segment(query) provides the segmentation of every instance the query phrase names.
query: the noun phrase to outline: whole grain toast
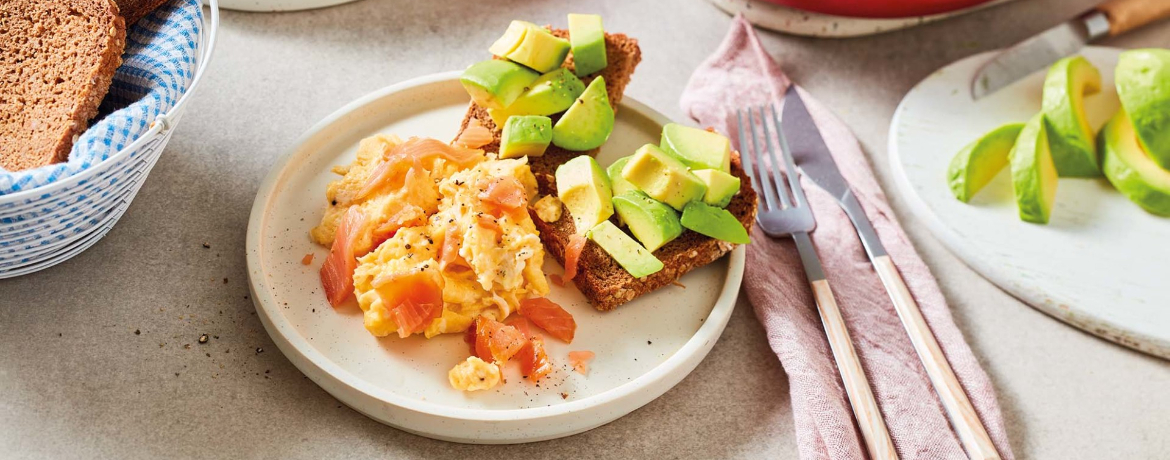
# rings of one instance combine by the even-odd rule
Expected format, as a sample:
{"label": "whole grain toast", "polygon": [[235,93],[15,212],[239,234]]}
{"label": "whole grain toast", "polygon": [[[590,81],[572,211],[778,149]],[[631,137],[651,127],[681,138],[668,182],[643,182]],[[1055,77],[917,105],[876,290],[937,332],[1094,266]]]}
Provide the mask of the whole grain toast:
{"label": "whole grain toast", "polygon": [[121,14],[125,20],[127,26],[135,24],[139,19],[152,12],[163,4],[169,0],[116,0]]}
{"label": "whole grain toast", "polygon": [[98,111],[98,107],[108,91],[125,46],[126,26],[113,0],[0,0],[0,166],[10,171],[24,170],[66,160],[74,142]]}
{"label": "whole grain toast", "polygon": [[[587,242],[578,261],[579,270],[573,282],[596,309],[610,310],[641,295],[673,283],[689,271],[715,261],[730,251],[735,245],[686,230],[681,236],[653,252],[664,264],[663,270],[644,278],[635,278],[624,269],[605,251],[592,241]],[[599,75],[605,78],[609,101],[616,111],[621,101],[624,90],[642,56],[636,40],[621,34],[606,33],[607,67],[596,74],[581,80],[587,84]],[[564,150],[551,144],[543,156],[528,158],[541,195],[556,195],[555,172],[557,167],[571,159],[583,154],[597,155],[598,149],[584,152]],[[562,266],[565,259],[565,249],[575,232],[575,227],[567,209],[562,207],[562,218],[553,222],[544,222],[530,209],[536,227],[547,250]],[[749,230],[755,218],[757,197],[744,173],[737,153],[733,153],[731,172],[740,178],[743,185],[726,208]],[[472,102],[461,125],[460,134],[474,118],[494,133],[493,143],[481,147],[490,152],[498,152],[501,133],[485,109]],[[567,30],[553,29],[551,33],[562,38],[568,38]],[[572,69],[574,64],[571,54],[563,66]]]}

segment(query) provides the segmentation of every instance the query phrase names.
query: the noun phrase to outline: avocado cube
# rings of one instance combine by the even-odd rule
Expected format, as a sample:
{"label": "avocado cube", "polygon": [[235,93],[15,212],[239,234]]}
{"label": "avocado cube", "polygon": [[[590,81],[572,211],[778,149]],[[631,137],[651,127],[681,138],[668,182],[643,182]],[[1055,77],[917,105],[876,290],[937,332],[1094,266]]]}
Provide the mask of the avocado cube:
{"label": "avocado cube", "polygon": [[739,178],[730,174],[718,170],[710,169],[693,171],[693,174],[706,184],[707,190],[703,197],[702,201],[707,204],[721,208],[725,208],[730,202],[733,197],[739,190],[741,186],[741,182]]}
{"label": "avocado cube", "polygon": [[[526,29],[517,45],[504,56],[510,60],[528,67],[538,72],[543,73],[549,72],[561,66],[570,51],[570,45],[569,41],[556,37],[544,28],[526,22]],[[508,38],[506,34],[501,40]],[[505,48],[501,46],[499,50]]]}
{"label": "avocado cube", "polygon": [[639,190],[621,175],[622,170],[633,156],[626,156],[614,161],[606,170],[608,176],[611,182],[613,193],[615,197],[633,191]]}
{"label": "avocado cube", "polygon": [[611,222],[607,220],[600,223],[588,232],[588,238],[596,243],[606,252],[610,255],[629,273],[636,278],[641,278],[658,272],[664,267],[663,263],[649,251]]}
{"label": "avocado cube", "polygon": [[551,118],[544,116],[511,116],[506,122],[503,129],[499,153],[500,159],[516,158],[527,156],[542,156],[552,140],[552,127]]}
{"label": "avocado cube", "polygon": [[533,82],[531,87],[505,109],[488,109],[489,114],[497,126],[502,126],[511,115],[540,115],[547,116],[562,112],[571,107],[574,102],[585,90],[585,85],[567,69],[561,68],[542,75]]}
{"label": "avocado cube", "polygon": [[613,197],[614,209],[626,224],[633,235],[644,245],[647,250],[652,252],[681,235],[683,231],[678,214],[674,209],[649,197],[645,193],[635,190]]}
{"label": "avocado cube", "polygon": [[680,221],[682,226],[701,234],[721,240],[737,244],[746,244],[750,242],[748,234],[744,226],[727,210],[715,207],[697,201],[689,203],[683,211]]}
{"label": "avocado cube", "polygon": [[718,133],[673,123],[669,123],[663,127],[660,145],[662,150],[674,156],[692,169],[715,169],[726,173],[730,173],[730,142],[728,138]]}
{"label": "avocado cube", "polygon": [[652,144],[647,144],[637,150],[622,170],[622,177],[654,199],[663,202],[680,211],[691,201],[703,199],[707,187],[700,179],[687,169],[686,165],[674,157],[667,154]]}
{"label": "avocado cube", "polygon": [[525,21],[513,20],[509,25],[503,36],[493,43],[489,48],[489,52],[496,56],[504,58],[518,47],[523,40],[526,33],[530,27],[537,27],[533,24]]}
{"label": "avocado cube", "polygon": [[555,172],[555,178],[558,196],[572,217],[578,234],[584,234],[599,223],[608,219],[613,213],[611,185],[606,174],[592,156],[581,155],[559,166]]}
{"label": "avocado cube", "polygon": [[477,105],[490,109],[501,109],[510,105],[539,77],[537,73],[513,62],[498,60],[486,60],[472,65],[466,69],[460,78],[461,83]]}
{"label": "avocado cube", "polygon": [[614,124],[614,112],[609,102],[604,78],[599,76],[593,80],[565,113],[561,117],[554,126],[553,133],[553,144],[564,149],[575,151],[585,151],[600,147],[609,137],[612,132]]}
{"label": "avocado cube", "polygon": [[607,65],[607,60],[604,31],[601,16],[588,14],[568,14],[568,24],[571,48],[574,57],[575,73],[579,76],[586,76],[604,69]]}

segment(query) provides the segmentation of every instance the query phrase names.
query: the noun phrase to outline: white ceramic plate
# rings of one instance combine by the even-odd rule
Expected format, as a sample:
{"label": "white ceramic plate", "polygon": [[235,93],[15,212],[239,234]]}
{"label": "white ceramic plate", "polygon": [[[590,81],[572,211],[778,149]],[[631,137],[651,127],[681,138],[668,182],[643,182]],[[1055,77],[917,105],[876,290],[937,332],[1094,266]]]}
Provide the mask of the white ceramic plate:
{"label": "white ceramic plate", "polygon": [[219,6],[225,9],[260,12],[294,11],[312,9],[333,6],[354,1],[356,0],[219,0]]}
{"label": "white ceramic plate", "polygon": [[[544,440],[578,433],[614,420],[660,396],[693,370],[719,337],[733,309],[743,271],[744,249],[683,277],[685,288],[667,287],[607,313],[595,311],[574,288],[553,288],[550,297],[574,315],[579,329],[571,346],[550,338],[548,348],[557,369],[537,387],[518,378],[518,372],[510,368],[510,382],[485,392],[465,393],[450,388],[446,372],[469,354],[460,334],[431,339],[374,338],[363,329],[361,312],[354,304],[334,311],[322,295],[317,270],[329,251],[312,243],[306,233],[319,221],[325,207],[324,186],[336,177],[328,169],[352,161],[358,140],[378,132],[453,139],[469,100],[458,81],[458,71],[419,78],[380,90],[343,107],[309,130],[273,169],[260,188],[252,212],[247,235],[247,256],[252,293],[262,322],[280,349],[302,372],[345,404],[375,419],[417,434],[452,441],[478,443],[511,443]],[[666,117],[628,97],[618,112],[614,133],[597,158],[604,164],[634,151],[641,144],[657,142]],[[569,370],[566,355],[572,350],[588,350],[597,353],[588,377]],[[545,266],[547,273],[561,273],[561,268],[548,256]],[[311,266],[300,264],[307,252],[316,255]]]}
{"label": "white ceramic plate", "polygon": [[[930,75],[907,94],[897,109],[891,125],[889,150],[896,183],[912,210],[948,248],[979,273],[1023,301],[1069,324],[1141,351],[1170,359],[1170,290],[1166,289],[1166,261],[1170,259],[1170,220],[1148,214],[1120,194],[1104,179],[1060,179],[1054,208],[1049,225],[1030,224],[1019,221],[1007,169],[966,205],[953,198],[945,180],[948,164],[955,152],[996,126],[1013,121],[1026,121],[1040,109],[1044,72],[1038,72],[977,102],[970,99],[968,83],[978,66],[992,56],[988,52],[956,62]],[[1098,130],[1119,106],[1113,80],[1113,71],[1121,49],[1087,47],[1081,53],[1101,70],[1102,92],[1085,100],[1090,123]]]}

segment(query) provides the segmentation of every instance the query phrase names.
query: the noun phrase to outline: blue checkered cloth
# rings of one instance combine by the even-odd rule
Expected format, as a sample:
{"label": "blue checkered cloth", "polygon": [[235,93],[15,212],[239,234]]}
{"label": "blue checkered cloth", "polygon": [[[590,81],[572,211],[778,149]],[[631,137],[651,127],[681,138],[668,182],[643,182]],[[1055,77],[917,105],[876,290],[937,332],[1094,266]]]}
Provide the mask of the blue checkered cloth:
{"label": "blue checkered cloth", "polygon": [[110,88],[94,121],[73,146],[67,162],[19,172],[9,172],[0,167],[0,196],[44,186],[78,173],[111,157],[148,131],[150,124],[157,116],[168,112],[190,85],[196,68],[197,45],[202,24],[202,0],[173,0],[141,19],[128,30],[122,65],[117,69]]}

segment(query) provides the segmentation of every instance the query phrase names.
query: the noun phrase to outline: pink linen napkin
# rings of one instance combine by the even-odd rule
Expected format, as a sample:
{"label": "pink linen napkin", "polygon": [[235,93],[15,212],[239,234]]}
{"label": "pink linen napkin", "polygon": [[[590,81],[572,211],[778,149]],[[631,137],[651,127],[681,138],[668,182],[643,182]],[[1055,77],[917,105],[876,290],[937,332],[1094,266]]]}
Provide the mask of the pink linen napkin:
{"label": "pink linen napkin", "polygon": [[[961,459],[967,457],[943,410],[892,305],[847,216],[828,194],[802,177],[802,182],[818,224],[811,235],[901,459]],[[799,256],[791,239],[772,240],[756,227],[748,250],[744,289],[788,376],[799,450],[802,459],[864,459],[866,454],[821,324]],[[891,257],[896,264],[1003,459],[1013,459],[994,388],[956,326],[936,281],[899,225],[855,138],[847,127],[812,96],[800,89],[802,96],[844,177],[848,180]],[[779,101],[791,82],[766,52],[750,24],[739,14],[721,47],[693,75],[682,98],[681,107],[704,127],[714,127],[737,142],[736,109]]]}

